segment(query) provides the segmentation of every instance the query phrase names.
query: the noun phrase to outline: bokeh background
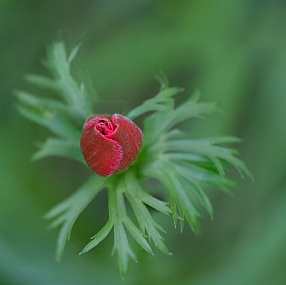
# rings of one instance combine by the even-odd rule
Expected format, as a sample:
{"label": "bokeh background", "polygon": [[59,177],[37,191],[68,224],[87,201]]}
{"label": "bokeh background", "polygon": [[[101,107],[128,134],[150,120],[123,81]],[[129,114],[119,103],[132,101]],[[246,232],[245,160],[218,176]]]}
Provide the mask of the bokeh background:
{"label": "bokeh background", "polygon": [[[171,285],[175,284],[210,285],[270,285],[286,284],[286,58],[286,1],[116,1],[15,1],[3,0],[1,4],[1,171],[0,285],[79,285],[104,284]],[[202,234],[197,238],[187,226],[182,234],[174,228],[172,220],[155,213],[155,218],[166,228],[165,240],[173,256],[166,256],[157,251],[154,257],[137,248],[136,252],[139,263],[131,262],[128,274],[122,282],[117,266],[117,256],[110,257],[113,239],[112,235],[91,252],[82,256],[77,256],[91,236],[99,230],[107,218],[106,193],[102,192],[83,213],[75,225],[62,262],[57,264],[54,258],[57,230],[47,231],[48,222],[42,219],[43,214],[77,189],[91,173],[80,165],[70,160],[51,158],[31,163],[30,158],[35,150],[35,143],[44,140],[49,133],[45,129],[26,120],[16,112],[13,89],[25,89],[40,95],[41,91],[30,86],[22,79],[26,73],[46,73],[40,62],[45,57],[46,47],[58,39],[65,41],[68,49],[82,41],[82,46],[73,66],[73,73],[80,79],[80,71],[88,70],[98,93],[103,98],[102,111],[125,113],[156,93],[159,87],[153,76],[161,69],[168,75],[171,85],[187,88],[179,101],[185,98],[195,89],[201,89],[203,101],[218,101],[226,112],[225,116],[212,116],[202,120],[195,120],[184,127],[197,137],[229,134],[241,137],[245,141],[237,147],[255,179],[254,183],[248,178],[241,179],[234,171],[229,174],[238,179],[239,186],[231,197],[218,191],[207,191],[214,205],[215,217],[213,221],[205,214],[202,219]]]}

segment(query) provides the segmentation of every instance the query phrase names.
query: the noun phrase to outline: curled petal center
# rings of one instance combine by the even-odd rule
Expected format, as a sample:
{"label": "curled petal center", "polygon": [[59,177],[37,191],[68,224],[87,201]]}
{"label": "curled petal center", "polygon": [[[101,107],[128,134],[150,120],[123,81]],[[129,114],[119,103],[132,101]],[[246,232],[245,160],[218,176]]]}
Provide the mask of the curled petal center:
{"label": "curled petal center", "polygon": [[108,120],[104,119],[100,119],[96,124],[96,129],[103,135],[109,135],[113,133],[115,129],[114,125]]}

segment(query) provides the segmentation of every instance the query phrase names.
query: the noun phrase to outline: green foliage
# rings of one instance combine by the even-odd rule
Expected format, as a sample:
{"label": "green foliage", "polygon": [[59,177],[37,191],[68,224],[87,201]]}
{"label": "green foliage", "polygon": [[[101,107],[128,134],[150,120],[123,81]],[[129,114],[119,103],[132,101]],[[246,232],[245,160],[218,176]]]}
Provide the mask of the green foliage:
{"label": "green foliage", "polygon": [[[230,167],[235,167],[241,174],[245,173],[250,176],[249,172],[242,161],[237,157],[238,153],[235,149],[220,146],[225,143],[236,143],[241,141],[234,137],[222,137],[203,139],[195,139],[177,128],[178,124],[195,117],[199,118],[209,114],[220,112],[215,103],[200,103],[198,90],[185,102],[176,108],[174,97],[180,93],[183,89],[168,86],[168,82],[164,74],[156,77],[162,86],[158,94],[130,112],[127,117],[133,120],[148,111],[149,116],[144,120],[144,144],[141,152],[134,163],[124,172],[105,178],[94,175],[71,196],[48,212],[45,217],[52,220],[51,228],[60,227],[56,255],[57,259],[61,259],[66,242],[70,236],[73,225],[79,215],[101,190],[108,189],[108,198],[109,218],[104,227],[93,236],[81,253],[85,253],[101,243],[113,228],[114,236],[114,245],[113,252],[117,252],[121,275],[127,272],[130,257],[136,261],[136,257],[128,241],[127,232],[148,253],[153,254],[152,243],[163,253],[169,253],[162,236],[163,228],[154,219],[149,211],[149,207],[173,218],[175,226],[178,220],[182,231],[185,219],[196,235],[200,233],[200,203],[209,215],[213,218],[213,211],[211,203],[205,193],[204,188],[215,188],[228,192],[232,188],[236,186],[236,182],[226,176],[226,170]],[[63,43],[59,42],[52,45],[48,50],[47,58],[44,64],[51,73],[52,78],[35,75],[30,75],[26,77],[28,81],[38,87],[47,89],[58,94],[59,99],[41,98],[24,91],[15,91],[19,102],[18,111],[27,118],[49,129],[56,137],[47,139],[32,158],[38,159],[48,156],[61,156],[77,160],[85,165],[79,146],[81,127],[86,118],[92,114],[93,105],[100,100],[96,93],[88,94],[86,86],[91,82],[78,84],[70,75],[70,65],[78,50],[79,46],[75,47],[68,57]],[[167,203],[152,196],[143,189],[142,179],[154,178],[160,181],[168,190],[170,199],[170,209]],[[129,202],[136,218],[136,222],[131,219],[126,208],[125,199]]]}

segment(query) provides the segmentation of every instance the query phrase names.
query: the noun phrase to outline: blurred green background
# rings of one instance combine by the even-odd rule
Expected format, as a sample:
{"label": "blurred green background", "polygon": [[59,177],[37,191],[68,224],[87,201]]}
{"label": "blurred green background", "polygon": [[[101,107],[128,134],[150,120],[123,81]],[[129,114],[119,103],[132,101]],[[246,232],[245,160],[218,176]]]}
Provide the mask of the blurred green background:
{"label": "blurred green background", "polygon": [[[170,285],[177,284],[208,285],[261,285],[286,284],[286,44],[286,1],[65,1],[8,1],[1,1],[1,176],[1,204],[0,285],[74,285],[107,284]],[[106,193],[102,192],[84,212],[76,223],[61,263],[56,263],[54,259],[57,230],[50,231],[46,230],[48,223],[41,218],[43,214],[77,189],[86,179],[90,173],[75,162],[63,159],[49,158],[33,163],[29,160],[35,149],[34,143],[45,139],[48,134],[46,130],[26,120],[15,111],[15,100],[12,89],[27,89],[37,94],[42,92],[28,85],[22,78],[29,73],[46,73],[39,61],[45,57],[46,48],[53,40],[64,40],[69,50],[79,42],[83,44],[73,66],[75,76],[81,77],[80,71],[88,70],[98,92],[105,102],[100,107],[104,111],[125,113],[156,93],[159,86],[152,76],[162,69],[168,76],[172,86],[186,87],[186,91],[179,100],[186,98],[196,87],[202,91],[202,101],[218,101],[227,114],[223,117],[215,116],[200,120],[195,120],[185,127],[196,137],[227,134],[241,137],[245,141],[238,146],[242,157],[255,178],[255,182],[240,178],[234,171],[229,174],[238,179],[239,186],[230,197],[218,191],[208,191],[214,206],[216,219],[212,220],[205,214],[202,220],[202,234],[197,238],[187,226],[183,233],[173,227],[172,220],[155,213],[155,217],[166,229],[165,240],[173,256],[166,256],[157,251],[154,257],[135,247],[139,263],[131,262],[128,274],[122,282],[117,266],[117,257],[110,257],[113,240],[112,234],[95,249],[83,256],[77,256],[91,236],[97,232],[107,219]]]}

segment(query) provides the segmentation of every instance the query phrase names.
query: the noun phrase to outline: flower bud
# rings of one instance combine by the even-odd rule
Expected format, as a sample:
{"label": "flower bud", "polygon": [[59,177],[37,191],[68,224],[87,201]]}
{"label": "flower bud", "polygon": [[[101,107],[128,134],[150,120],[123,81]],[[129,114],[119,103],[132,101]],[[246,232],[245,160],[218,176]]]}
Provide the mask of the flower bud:
{"label": "flower bud", "polygon": [[98,174],[102,176],[108,176],[122,171],[129,167],[138,155],[142,146],[143,140],[143,136],[141,131],[137,126],[137,125],[127,118],[118,114],[111,115],[93,115],[87,119],[84,125],[80,141],[81,149],[85,160],[91,169]]}

